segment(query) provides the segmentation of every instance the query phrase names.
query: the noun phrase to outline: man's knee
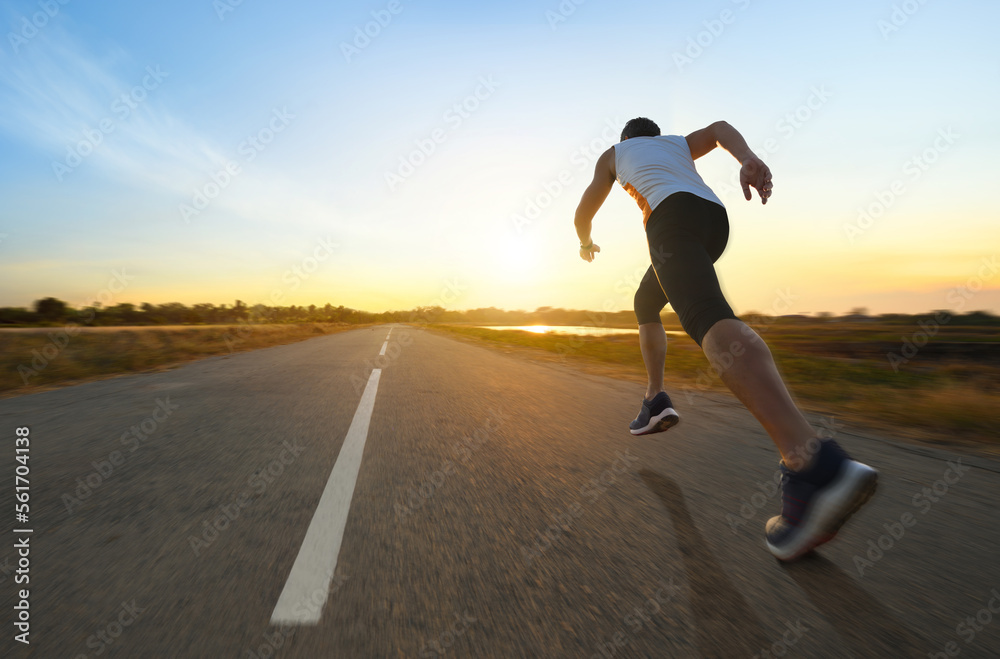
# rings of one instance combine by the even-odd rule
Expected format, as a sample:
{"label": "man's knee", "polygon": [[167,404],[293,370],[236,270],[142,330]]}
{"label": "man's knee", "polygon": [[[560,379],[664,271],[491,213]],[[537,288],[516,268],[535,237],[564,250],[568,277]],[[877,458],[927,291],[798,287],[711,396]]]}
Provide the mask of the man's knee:
{"label": "man's knee", "polygon": [[691,338],[701,347],[706,336],[721,320],[739,320],[727,303],[724,301],[705,308],[694,314],[679,314],[682,326]]}
{"label": "man's knee", "polygon": [[654,313],[651,313],[647,311],[643,312],[636,310],[636,317],[637,325],[658,324],[663,325],[658,312]]}
{"label": "man's knee", "polygon": [[639,325],[650,323],[660,323],[660,313],[665,305],[661,304],[659,300],[653,300],[648,296],[643,294],[641,287],[636,293],[634,299],[634,311]]}

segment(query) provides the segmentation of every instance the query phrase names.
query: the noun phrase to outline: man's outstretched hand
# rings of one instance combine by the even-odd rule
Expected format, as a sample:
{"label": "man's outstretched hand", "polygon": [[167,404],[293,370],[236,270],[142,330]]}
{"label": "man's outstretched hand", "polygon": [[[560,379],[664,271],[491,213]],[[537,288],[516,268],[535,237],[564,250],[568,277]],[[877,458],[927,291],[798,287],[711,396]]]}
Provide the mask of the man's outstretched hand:
{"label": "man's outstretched hand", "polygon": [[746,200],[752,200],[751,186],[758,191],[762,204],[766,204],[768,199],[771,195],[773,187],[771,173],[766,164],[755,156],[743,161],[740,173],[740,183]]}
{"label": "man's outstretched hand", "polygon": [[582,259],[588,262],[592,262],[596,254],[601,251],[599,246],[595,243],[591,243],[590,247],[588,248],[581,246],[580,251],[580,255]]}

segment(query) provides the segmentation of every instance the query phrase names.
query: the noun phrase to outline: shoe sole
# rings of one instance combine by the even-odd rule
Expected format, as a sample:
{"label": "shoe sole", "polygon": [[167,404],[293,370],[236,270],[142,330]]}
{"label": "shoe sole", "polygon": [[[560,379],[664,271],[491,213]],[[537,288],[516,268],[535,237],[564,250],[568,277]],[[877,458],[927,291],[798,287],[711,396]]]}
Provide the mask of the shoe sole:
{"label": "shoe sole", "polygon": [[793,541],[782,547],[778,547],[767,542],[768,548],[775,557],[783,561],[791,561],[807,553],[817,547],[833,539],[848,519],[871,499],[877,488],[878,472],[867,465],[850,459],[833,484],[815,497],[809,519],[796,535]]}
{"label": "shoe sole", "polygon": [[647,435],[666,431],[678,423],[679,417],[672,406],[664,409],[661,413],[651,418],[648,424],[644,427],[640,429],[630,429],[630,433],[635,436]]}

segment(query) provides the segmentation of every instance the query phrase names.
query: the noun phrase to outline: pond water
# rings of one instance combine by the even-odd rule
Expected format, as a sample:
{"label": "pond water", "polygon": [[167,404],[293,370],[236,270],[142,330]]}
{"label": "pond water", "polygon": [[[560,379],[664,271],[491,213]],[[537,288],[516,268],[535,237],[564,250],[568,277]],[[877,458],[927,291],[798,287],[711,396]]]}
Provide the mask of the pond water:
{"label": "pond water", "polygon": [[[610,328],[590,326],[564,326],[530,325],[528,326],[479,326],[480,328],[496,330],[518,330],[541,334],[583,335],[592,336],[602,336],[626,334],[637,334],[639,329]],[[680,335],[684,332],[667,331],[667,335]]]}

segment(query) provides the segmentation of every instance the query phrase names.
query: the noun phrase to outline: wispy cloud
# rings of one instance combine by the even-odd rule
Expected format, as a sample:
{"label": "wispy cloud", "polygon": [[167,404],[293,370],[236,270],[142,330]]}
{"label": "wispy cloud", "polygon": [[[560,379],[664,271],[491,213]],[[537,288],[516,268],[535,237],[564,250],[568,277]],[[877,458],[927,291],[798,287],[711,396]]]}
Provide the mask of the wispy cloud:
{"label": "wispy cloud", "polygon": [[[135,62],[128,53],[116,48],[95,54],[62,25],[50,25],[21,47],[16,55],[0,49],[0,130],[51,157],[52,184],[71,178],[81,168],[97,168],[112,182],[146,187],[177,198],[178,222],[182,219],[180,204],[191,204],[197,192],[207,189],[212,198],[203,213],[223,211],[256,221],[328,226],[335,213],[326,202],[310,199],[309,191],[246,155],[257,149],[243,144],[222,146],[170,112],[171,85],[176,83],[169,68],[156,62]],[[214,175],[236,164],[240,171],[217,195],[212,187]],[[270,125],[272,108],[260,108],[262,130]]]}
{"label": "wispy cloud", "polygon": [[[223,159],[212,147],[169,114],[156,92],[170,84],[169,73],[154,63],[144,66],[131,63],[127,54],[116,48],[99,56],[87,51],[64,27],[52,25],[19,48],[17,56],[0,50],[0,100],[5,110],[0,116],[0,129],[51,154],[54,162],[65,162],[68,150],[75,150],[86,165],[102,166],[118,173],[141,177],[156,173],[138,165],[155,156],[175,167],[194,168],[212,164]],[[130,69],[134,80],[115,74],[112,69]],[[92,151],[85,146],[78,148],[81,142],[91,142]]]}

